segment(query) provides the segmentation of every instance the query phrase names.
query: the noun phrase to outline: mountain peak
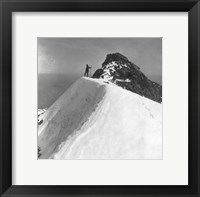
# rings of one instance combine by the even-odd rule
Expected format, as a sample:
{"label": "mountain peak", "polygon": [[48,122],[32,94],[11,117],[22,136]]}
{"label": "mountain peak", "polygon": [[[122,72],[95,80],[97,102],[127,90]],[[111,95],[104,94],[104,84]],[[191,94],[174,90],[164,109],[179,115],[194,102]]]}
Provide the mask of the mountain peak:
{"label": "mountain peak", "polygon": [[130,66],[133,66],[134,68],[139,70],[140,68],[128,60],[129,59],[120,53],[118,52],[114,53],[112,53],[107,55],[105,60],[102,64],[103,69],[107,64],[114,62],[116,62],[118,64],[122,65],[126,64]]}
{"label": "mountain peak", "polygon": [[107,55],[105,60],[102,64],[102,68],[96,70],[96,71],[92,77],[93,78],[101,78],[105,80],[109,81],[123,88],[133,92],[157,102],[161,103],[162,101],[162,86],[157,83],[152,81],[145,76],[141,71],[139,67],[130,61],[129,62],[128,58],[121,54],[117,52],[116,53],[112,53]]}

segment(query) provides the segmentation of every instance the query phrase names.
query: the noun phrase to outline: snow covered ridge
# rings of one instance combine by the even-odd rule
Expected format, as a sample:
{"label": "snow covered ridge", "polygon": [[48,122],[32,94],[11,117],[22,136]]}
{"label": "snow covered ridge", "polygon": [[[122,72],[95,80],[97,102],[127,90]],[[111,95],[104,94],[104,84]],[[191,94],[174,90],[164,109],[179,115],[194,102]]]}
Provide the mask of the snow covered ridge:
{"label": "snow covered ridge", "polygon": [[161,103],[162,101],[162,86],[157,83],[150,80],[141,72],[140,68],[133,63],[129,61],[126,57],[119,53],[115,53],[111,54],[108,54],[105,61],[102,64],[102,68],[99,69],[94,73],[93,78],[101,78],[107,80],[116,84],[128,90],[155,101]]}
{"label": "snow covered ridge", "polygon": [[39,126],[38,139],[38,146],[40,151],[39,158],[42,159],[162,159],[162,105],[139,95],[126,90],[104,79],[92,79],[83,77],[72,85],[43,115],[43,123]]}
{"label": "snow covered ridge", "polygon": [[44,113],[46,112],[47,108],[43,109],[38,109],[38,126],[42,124],[43,120]]}
{"label": "snow covered ridge", "polygon": [[38,116],[39,116],[46,112],[47,108],[43,109],[38,109]]}

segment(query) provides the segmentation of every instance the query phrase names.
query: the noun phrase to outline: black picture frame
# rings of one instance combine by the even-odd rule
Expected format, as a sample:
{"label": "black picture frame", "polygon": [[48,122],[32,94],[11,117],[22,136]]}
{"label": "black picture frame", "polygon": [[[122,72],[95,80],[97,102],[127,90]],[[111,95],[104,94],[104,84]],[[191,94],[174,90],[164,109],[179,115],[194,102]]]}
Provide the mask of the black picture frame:
{"label": "black picture frame", "polygon": [[[0,110],[0,165],[0,192],[1,196],[90,196],[141,196],[145,195],[152,196],[158,195],[161,196],[192,196],[190,197],[200,196],[200,136],[199,132],[200,112],[199,105],[200,107],[199,90],[200,78],[199,59],[200,33],[199,29],[200,25],[200,4],[198,0],[56,0],[0,0],[0,62]],[[136,12],[140,11],[145,12],[153,11],[158,12],[188,12],[189,20],[189,69],[189,125],[188,129],[189,135],[189,159],[188,163],[189,169],[189,186],[183,186],[178,185],[174,186],[125,186],[88,186],[84,185],[80,186],[34,186],[12,185],[12,12],[51,12],[94,11],[98,12],[100,11],[113,12],[117,11],[130,12]]]}

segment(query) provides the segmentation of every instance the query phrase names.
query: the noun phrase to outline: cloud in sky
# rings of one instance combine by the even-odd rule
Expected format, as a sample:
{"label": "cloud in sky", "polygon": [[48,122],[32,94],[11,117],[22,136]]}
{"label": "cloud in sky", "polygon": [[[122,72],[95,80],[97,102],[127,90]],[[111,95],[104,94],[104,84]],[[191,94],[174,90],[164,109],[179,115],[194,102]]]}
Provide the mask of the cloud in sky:
{"label": "cloud in sky", "polygon": [[86,63],[92,66],[92,72],[95,72],[96,69],[100,68],[108,53],[112,53],[119,52],[126,56],[128,59],[140,67],[143,72],[149,77],[161,83],[162,75],[162,38],[38,38],[38,73],[57,73],[72,74],[83,75]]}

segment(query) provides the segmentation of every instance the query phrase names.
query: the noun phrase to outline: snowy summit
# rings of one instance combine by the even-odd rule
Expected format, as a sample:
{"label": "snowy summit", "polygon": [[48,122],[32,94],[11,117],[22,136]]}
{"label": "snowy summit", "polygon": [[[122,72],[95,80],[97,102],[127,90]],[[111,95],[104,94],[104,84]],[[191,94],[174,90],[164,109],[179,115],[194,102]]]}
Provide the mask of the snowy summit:
{"label": "snowy summit", "polygon": [[[38,146],[40,150],[40,159],[162,159],[162,105],[159,103],[145,97],[122,88],[117,84],[132,84],[132,78],[128,75],[126,76],[122,73],[119,77],[120,66],[128,69],[132,75],[133,69],[138,75],[139,67],[126,63],[125,67],[124,63],[111,58],[109,62],[104,62],[102,70],[103,71],[98,79],[94,79],[83,77],[77,81],[49,108],[40,116],[43,122],[39,125],[38,140]],[[110,82],[115,80],[115,83]]]}

